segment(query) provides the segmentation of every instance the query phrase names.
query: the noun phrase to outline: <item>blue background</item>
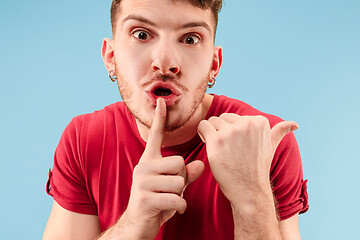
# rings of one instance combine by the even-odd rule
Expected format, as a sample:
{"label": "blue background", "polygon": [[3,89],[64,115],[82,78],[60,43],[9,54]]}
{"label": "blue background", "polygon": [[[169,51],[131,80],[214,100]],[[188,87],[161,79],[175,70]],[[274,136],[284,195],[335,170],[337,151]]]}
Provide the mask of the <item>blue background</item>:
{"label": "blue background", "polygon": [[[277,0],[273,1],[227,0],[220,15],[217,43],[224,47],[224,63],[213,92],[244,100],[260,110],[278,115],[285,119],[298,121],[300,128],[296,134],[302,154],[305,179],[309,179],[308,190],[310,198],[310,211],[300,217],[302,239],[353,239],[358,236],[359,220],[359,176],[360,162],[359,153],[360,83],[360,0],[311,0],[293,1]],[[37,0],[1,1],[0,10],[0,102],[1,106],[0,129],[0,209],[0,225],[1,239],[40,239],[51,209],[52,199],[44,193],[48,170],[52,167],[54,151],[63,130],[72,117],[99,109],[120,99],[116,85],[109,80],[100,55],[102,37],[111,36],[109,12],[111,1],[94,1],[84,0],[62,1]]]}

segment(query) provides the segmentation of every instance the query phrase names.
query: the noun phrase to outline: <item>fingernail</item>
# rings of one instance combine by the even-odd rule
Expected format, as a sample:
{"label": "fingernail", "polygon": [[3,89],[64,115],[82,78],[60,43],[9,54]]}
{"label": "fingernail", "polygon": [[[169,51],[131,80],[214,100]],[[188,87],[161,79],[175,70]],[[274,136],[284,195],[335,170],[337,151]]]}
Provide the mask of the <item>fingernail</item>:
{"label": "fingernail", "polygon": [[298,129],[298,126],[294,126],[290,128],[290,131],[294,131]]}

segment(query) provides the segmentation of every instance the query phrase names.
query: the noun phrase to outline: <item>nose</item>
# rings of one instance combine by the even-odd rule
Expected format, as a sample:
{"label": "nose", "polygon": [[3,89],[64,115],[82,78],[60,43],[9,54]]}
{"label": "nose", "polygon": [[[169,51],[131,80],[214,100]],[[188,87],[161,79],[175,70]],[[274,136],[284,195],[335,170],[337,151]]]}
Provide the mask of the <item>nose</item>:
{"label": "nose", "polygon": [[172,46],[171,44],[159,42],[159,45],[155,47],[154,48],[153,56],[152,69],[154,72],[158,72],[165,75],[166,74],[177,74],[180,72],[179,59],[179,54],[177,53],[176,46]]}

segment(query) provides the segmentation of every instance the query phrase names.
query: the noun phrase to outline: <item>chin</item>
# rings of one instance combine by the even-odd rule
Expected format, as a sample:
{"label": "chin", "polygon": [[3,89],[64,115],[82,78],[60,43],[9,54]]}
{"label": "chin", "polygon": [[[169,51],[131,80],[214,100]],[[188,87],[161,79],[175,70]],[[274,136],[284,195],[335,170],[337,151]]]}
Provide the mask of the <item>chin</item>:
{"label": "chin", "polygon": [[165,130],[167,132],[173,132],[183,127],[187,124],[194,114],[196,110],[196,109],[183,110],[176,108],[169,107],[171,108],[167,108],[167,117],[166,121]]}

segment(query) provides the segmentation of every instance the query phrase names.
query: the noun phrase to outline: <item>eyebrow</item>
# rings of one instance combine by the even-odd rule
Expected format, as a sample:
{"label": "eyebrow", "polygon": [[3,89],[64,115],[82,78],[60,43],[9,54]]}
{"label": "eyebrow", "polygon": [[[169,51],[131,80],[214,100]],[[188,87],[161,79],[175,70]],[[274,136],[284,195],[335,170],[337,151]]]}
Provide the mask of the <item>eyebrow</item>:
{"label": "eyebrow", "polygon": [[[204,21],[195,21],[197,22],[192,22],[186,23],[176,28],[176,30],[185,29],[187,28],[202,27],[209,31],[211,35],[211,29],[209,25]],[[126,21],[131,20],[135,20],[151,26],[156,27],[157,25],[157,24],[146,18],[139,16],[131,14],[122,20],[122,26]]]}
{"label": "eyebrow", "polygon": [[123,25],[126,21],[130,20],[134,20],[139,21],[152,26],[156,26],[157,25],[153,22],[143,17],[135,15],[129,14],[131,15],[129,15],[125,18],[123,19],[122,24]]}
{"label": "eyebrow", "polygon": [[179,29],[191,28],[196,27],[202,27],[209,31],[211,34],[211,29],[209,25],[205,22],[203,21],[200,21],[196,22],[192,22],[184,24],[179,27]]}

